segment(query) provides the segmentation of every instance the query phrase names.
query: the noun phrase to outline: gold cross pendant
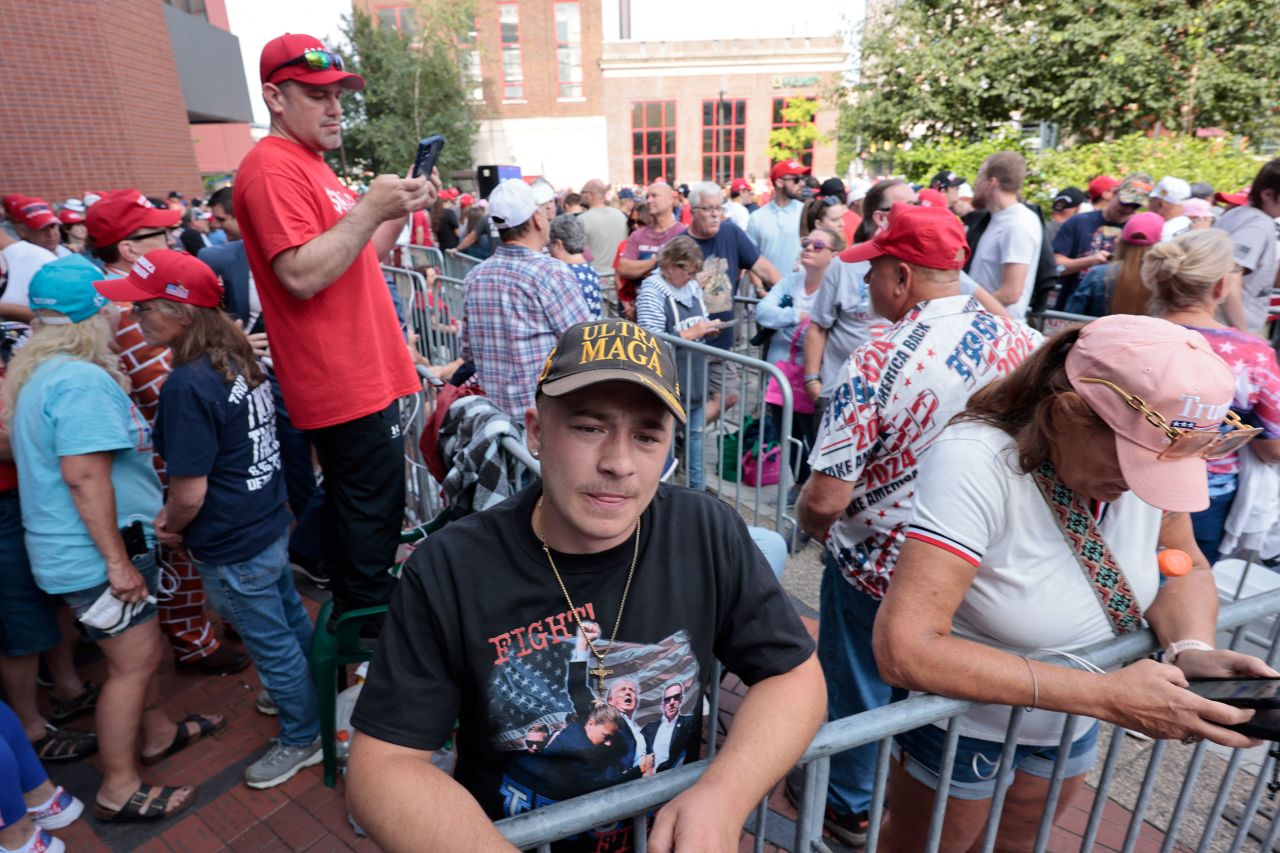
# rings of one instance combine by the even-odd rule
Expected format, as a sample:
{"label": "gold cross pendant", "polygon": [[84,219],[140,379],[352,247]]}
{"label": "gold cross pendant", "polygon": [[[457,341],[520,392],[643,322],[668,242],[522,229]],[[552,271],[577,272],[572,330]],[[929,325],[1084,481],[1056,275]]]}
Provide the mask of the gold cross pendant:
{"label": "gold cross pendant", "polygon": [[596,668],[589,670],[590,674],[597,678],[600,692],[603,693],[605,686],[605,679],[607,675],[611,674],[613,670],[605,668],[602,662]]}

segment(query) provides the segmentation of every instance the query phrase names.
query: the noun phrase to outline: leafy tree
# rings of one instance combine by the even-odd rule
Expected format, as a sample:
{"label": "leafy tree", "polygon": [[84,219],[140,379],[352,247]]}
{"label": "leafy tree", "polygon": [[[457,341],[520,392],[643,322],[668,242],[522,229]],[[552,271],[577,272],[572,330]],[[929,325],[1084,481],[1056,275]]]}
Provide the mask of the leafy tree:
{"label": "leafy tree", "polygon": [[468,96],[471,86],[465,79],[459,48],[472,26],[472,8],[467,0],[419,0],[403,29],[379,27],[377,20],[357,9],[343,21],[343,32],[350,46],[343,54],[348,68],[365,77],[366,89],[344,96],[344,143],[348,171],[404,174],[411,165],[420,139],[439,132],[447,139],[437,167],[446,181],[450,171],[472,169],[474,164],[470,153],[477,128]]}
{"label": "leafy tree", "polygon": [[1280,52],[1274,48],[1280,35],[1280,0],[900,0],[873,5],[858,48],[862,59],[860,79],[850,88],[853,98],[839,130],[845,151],[859,156],[883,142],[899,142],[912,137],[976,139],[1011,121],[1058,123],[1064,140],[1102,141],[1134,131],[1176,130],[1186,134],[1211,126],[1246,135],[1270,123],[1280,79]]}
{"label": "leafy tree", "polygon": [[816,98],[803,98],[797,97],[788,99],[781,111],[781,118],[787,125],[770,130],[768,138],[768,152],[771,162],[778,162],[794,158],[799,159],[816,144],[828,142],[827,138],[816,129],[815,119],[821,105]]}

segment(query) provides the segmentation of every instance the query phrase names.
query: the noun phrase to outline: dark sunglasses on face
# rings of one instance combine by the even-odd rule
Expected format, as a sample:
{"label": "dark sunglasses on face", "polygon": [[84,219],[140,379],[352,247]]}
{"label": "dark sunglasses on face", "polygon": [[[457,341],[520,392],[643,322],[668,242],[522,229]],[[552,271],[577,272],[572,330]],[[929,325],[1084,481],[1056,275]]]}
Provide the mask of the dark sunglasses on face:
{"label": "dark sunglasses on face", "polygon": [[819,238],[803,238],[801,241],[801,247],[804,249],[812,248],[819,251],[825,250],[832,247],[827,242]]}
{"label": "dark sunglasses on face", "polygon": [[300,56],[289,60],[275,67],[266,77],[268,82],[282,69],[295,65],[305,65],[312,70],[319,71],[334,69],[340,71],[344,70],[344,62],[341,56],[322,49],[312,49],[306,51]]}
{"label": "dark sunglasses on face", "polygon": [[677,693],[663,698],[663,703],[665,704],[674,702],[674,703],[678,704],[682,701],[683,693]]}
{"label": "dark sunglasses on face", "polygon": [[125,240],[138,242],[159,236],[166,236],[167,238],[168,232],[165,230],[158,230],[156,231],[143,233],[124,238]]}

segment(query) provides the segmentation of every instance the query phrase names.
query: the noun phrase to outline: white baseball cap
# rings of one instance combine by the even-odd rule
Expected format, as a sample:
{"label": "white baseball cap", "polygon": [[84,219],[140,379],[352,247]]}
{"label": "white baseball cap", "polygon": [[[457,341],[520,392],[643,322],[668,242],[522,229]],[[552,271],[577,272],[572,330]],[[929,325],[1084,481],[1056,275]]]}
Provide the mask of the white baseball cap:
{"label": "white baseball cap", "polygon": [[971,199],[975,197],[973,188],[969,183],[965,182],[960,185],[957,190],[957,198],[966,198]]}
{"label": "white baseball cap", "polygon": [[538,179],[530,186],[536,204],[541,205],[554,200],[555,196],[555,191],[552,185],[544,179]]}
{"label": "white baseball cap", "polygon": [[861,178],[853,178],[849,183],[849,189],[846,197],[847,203],[851,204],[861,200],[865,197],[871,187],[871,182]]}
{"label": "white baseball cap", "polygon": [[491,193],[488,200],[489,217],[500,230],[517,227],[529,220],[539,206],[532,190],[522,179],[510,178],[501,182]]}
{"label": "white baseball cap", "polygon": [[1173,204],[1180,204],[1192,197],[1191,189],[1188,182],[1180,178],[1164,176],[1150,192],[1149,197]]}

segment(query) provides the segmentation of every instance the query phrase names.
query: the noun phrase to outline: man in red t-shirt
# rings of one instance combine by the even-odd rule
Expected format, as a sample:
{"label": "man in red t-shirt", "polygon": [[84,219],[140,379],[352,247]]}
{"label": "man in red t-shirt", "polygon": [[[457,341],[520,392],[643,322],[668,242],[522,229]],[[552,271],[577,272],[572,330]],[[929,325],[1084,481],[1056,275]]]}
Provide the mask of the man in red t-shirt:
{"label": "man in red t-shirt", "polygon": [[242,161],[234,184],[233,201],[261,302],[277,377],[294,424],[309,433],[324,471],[327,515],[323,553],[334,586],[335,612],[387,603],[395,581],[386,571],[394,562],[405,498],[399,399],[421,389],[379,262],[390,253],[408,215],[433,203],[437,191],[429,179],[379,175],[359,201],[325,163],[322,153],[341,146],[341,91],[364,88],[362,77],[342,70],[342,60],[311,35],[287,34],[267,42],[260,57],[261,92],[271,114],[271,131]]}

